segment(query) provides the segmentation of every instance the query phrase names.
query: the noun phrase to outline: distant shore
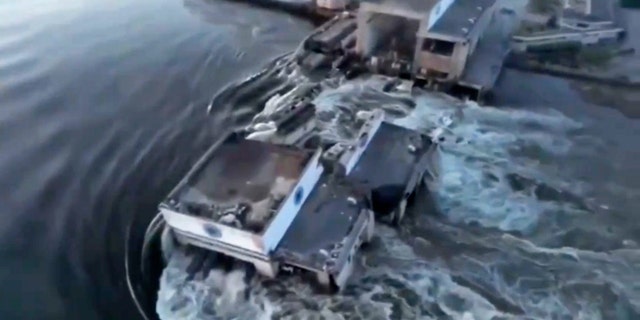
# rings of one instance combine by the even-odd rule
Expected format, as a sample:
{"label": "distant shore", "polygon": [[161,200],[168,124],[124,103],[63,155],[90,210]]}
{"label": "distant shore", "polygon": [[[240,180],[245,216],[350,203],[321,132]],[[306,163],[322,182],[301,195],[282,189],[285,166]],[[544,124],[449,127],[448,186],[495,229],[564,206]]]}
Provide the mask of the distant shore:
{"label": "distant shore", "polygon": [[605,85],[591,84],[578,81],[573,81],[569,80],[574,89],[581,93],[585,100],[596,105],[616,109],[629,118],[640,119],[640,93],[638,89],[618,88],[610,87]]}
{"label": "distant shore", "polygon": [[[633,82],[640,82],[640,10],[636,9],[625,9],[612,2],[612,7],[616,21],[627,30],[627,35],[622,47],[631,48],[635,48],[636,53],[632,55],[616,57],[604,68],[603,72],[606,76],[626,78]],[[579,81],[571,81],[572,87],[578,91],[587,101],[597,105],[616,109],[629,118],[640,119],[640,89],[623,88],[591,83],[587,83]]]}

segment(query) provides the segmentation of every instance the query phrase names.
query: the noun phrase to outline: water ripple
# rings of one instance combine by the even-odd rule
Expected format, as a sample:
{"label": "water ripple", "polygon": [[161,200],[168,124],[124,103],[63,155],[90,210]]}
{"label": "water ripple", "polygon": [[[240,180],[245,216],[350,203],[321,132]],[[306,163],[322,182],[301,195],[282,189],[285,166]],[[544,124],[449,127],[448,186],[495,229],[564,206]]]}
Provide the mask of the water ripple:
{"label": "water ripple", "polygon": [[[594,214],[604,206],[586,194],[600,188],[592,176],[578,176],[563,167],[575,154],[592,155],[602,141],[587,124],[554,109],[525,110],[482,107],[419,91],[413,93],[383,92],[386,80],[374,77],[370,79],[344,82],[328,80],[316,101],[324,133],[336,137],[349,137],[349,120],[357,110],[379,108],[386,110],[393,122],[437,136],[442,147],[442,180],[432,199],[424,198],[425,205],[416,207],[413,217],[399,232],[382,226],[376,227],[378,244],[361,255],[354,279],[342,294],[328,297],[315,294],[301,278],[286,278],[272,281],[253,278],[246,284],[244,271],[237,269],[228,274],[214,268],[186,272],[193,256],[183,251],[172,257],[162,276],[157,310],[162,319],[182,318],[197,319],[213,317],[217,319],[271,317],[290,319],[306,318],[357,319],[549,319],[573,317],[588,319],[634,318],[639,315],[640,290],[628,284],[640,280],[634,270],[638,263],[637,235],[630,228],[616,235],[603,233],[602,224],[613,224]],[[576,139],[593,143],[579,144]]]}

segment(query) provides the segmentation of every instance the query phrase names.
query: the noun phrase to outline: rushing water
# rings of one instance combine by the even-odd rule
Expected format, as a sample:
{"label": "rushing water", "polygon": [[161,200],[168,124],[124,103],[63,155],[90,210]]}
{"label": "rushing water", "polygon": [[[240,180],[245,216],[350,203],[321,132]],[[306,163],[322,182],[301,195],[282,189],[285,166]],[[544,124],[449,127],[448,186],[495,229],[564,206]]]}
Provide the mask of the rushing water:
{"label": "rushing water", "polygon": [[[640,319],[640,212],[640,121],[626,118],[613,109],[595,107],[581,101],[564,81],[507,71],[500,83],[497,108],[482,108],[425,93],[414,95],[381,93],[379,80],[329,85],[316,102],[333,117],[346,116],[356,108],[378,106],[389,110],[397,123],[428,132],[440,131],[444,138],[442,186],[433,195],[435,206],[419,207],[400,231],[380,226],[375,246],[364,254],[351,285],[343,295],[329,297],[313,294],[308,286],[294,278],[276,282],[255,279],[246,285],[241,270],[226,274],[216,270],[187,279],[188,256],[174,255],[162,276],[157,311],[165,319],[207,319],[214,313],[254,320],[273,314],[294,318],[441,319],[533,318],[538,319]],[[257,72],[273,58],[295,48],[311,27],[286,16],[227,2],[198,0],[114,1],[53,0],[0,1],[0,279],[2,284],[1,319],[134,319],[138,317],[127,288],[124,259],[127,240],[139,239],[160,201],[223,128],[252,111],[252,106],[215,103],[209,116],[205,112],[213,96],[230,83]],[[249,286],[249,295],[239,294]]]}
{"label": "rushing water", "polygon": [[[162,318],[206,319],[211,317],[253,319],[275,316],[296,319],[492,319],[500,318],[517,319],[633,319],[640,316],[640,287],[630,284],[639,281],[640,253],[638,246],[640,225],[630,223],[638,200],[639,166],[632,156],[638,153],[637,142],[638,124],[579,102],[576,96],[568,96],[566,84],[543,78],[524,80],[521,74],[507,73],[504,80],[517,79],[524,88],[545,80],[549,83],[537,87],[547,94],[562,93],[569,105],[563,105],[562,99],[553,98],[555,108],[545,107],[532,91],[499,98],[506,101],[532,95],[527,108],[485,108],[426,93],[407,94],[382,92],[385,81],[376,78],[328,85],[316,101],[327,134],[340,135],[357,109],[384,108],[395,123],[440,136],[442,151],[442,181],[434,196],[435,206],[417,206],[411,220],[399,232],[384,226],[378,226],[378,245],[363,253],[355,278],[344,294],[337,296],[318,296],[298,278],[273,281],[254,279],[246,283],[241,269],[226,273],[210,266],[194,273],[190,257],[181,252],[173,256],[163,275],[157,309]],[[595,121],[605,118],[608,124]]]}
{"label": "rushing water", "polygon": [[[206,108],[213,95],[229,83],[252,74],[274,57],[294,48],[312,26],[284,15],[226,2],[166,0],[121,1],[99,0],[21,0],[0,2],[0,262],[0,280],[1,284],[0,319],[137,319],[138,315],[127,289],[124,260],[127,235],[134,220],[147,222],[154,215],[157,204],[208,146],[219,129],[234,119],[234,113],[241,110],[219,109],[214,117],[207,117]],[[130,229],[133,236],[143,233],[145,226],[140,222]]]}

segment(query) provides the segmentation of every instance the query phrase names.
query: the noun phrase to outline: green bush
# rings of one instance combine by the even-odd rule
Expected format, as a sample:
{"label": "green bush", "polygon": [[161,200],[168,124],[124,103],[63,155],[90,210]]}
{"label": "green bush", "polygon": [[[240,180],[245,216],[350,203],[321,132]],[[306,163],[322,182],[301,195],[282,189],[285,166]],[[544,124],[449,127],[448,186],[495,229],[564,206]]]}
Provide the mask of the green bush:
{"label": "green bush", "polygon": [[640,8],[640,0],[620,0],[620,5],[624,8]]}
{"label": "green bush", "polygon": [[518,35],[529,35],[538,32],[544,31],[548,29],[545,25],[527,21],[522,21],[518,29],[515,34]]}
{"label": "green bush", "polygon": [[611,49],[607,48],[583,48],[578,55],[578,60],[581,65],[585,65],[604,66],[613,58],[614,54]]}
{"label": "green bush", "polygon": [[529,10],[534,13],[551,14],[556,12],[562,8],[562,0],[529,0]]}

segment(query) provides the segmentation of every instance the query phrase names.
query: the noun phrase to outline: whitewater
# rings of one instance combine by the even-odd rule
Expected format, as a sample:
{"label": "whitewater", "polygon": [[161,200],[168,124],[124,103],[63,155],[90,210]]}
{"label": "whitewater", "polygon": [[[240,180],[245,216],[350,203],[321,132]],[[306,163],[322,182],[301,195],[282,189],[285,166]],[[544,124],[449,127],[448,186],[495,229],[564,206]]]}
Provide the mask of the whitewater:
{"label": "whitewater", "polygon": [[[314,100],[322,134],[337,138],[350,136],[354,131],[350,124],[359,110],[383,109],[392,122],[430,135],[440,144],[441,158],[439,183],[422,205],[418,204],[402,227],[396,230],[381,224],[377,226],[374,245],[361,253],[357,260],[357,267],[348,287],[337,296],[316,295],[308,284],[294,276],[270,280],[246,274],[242,268],[227,271],[211,266],[187,273],[192,257],[184,251],[173,251],[161,278],[157,312],[162,319],[367,319],[633,319],[640,316],[640,251],[635,238],[610,239],[605,229],[595,232],[593,215],[606,215],[616,206],[604,196],[594,196],[595,183],[567,168],[567,162],[602,151],[607,142],[589,132],[589,125],[549,107],[533,109],[481,106],[471,101],[461,101],[439,93],[388,87],[389,79],[374,76],[350,81],[337,76],[320,82],[321,92]],[[284,68],[276,73],[297,87],[308,85],[309,80],[295,70]],[[287,102],[286,95],[273,95],[266,103],[266,110]],[[570,240],[582,236],[610,245],[572,244]],[[639,190],[617,186],[632,198]]]}

